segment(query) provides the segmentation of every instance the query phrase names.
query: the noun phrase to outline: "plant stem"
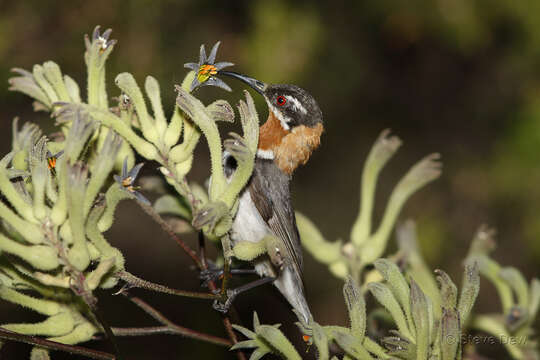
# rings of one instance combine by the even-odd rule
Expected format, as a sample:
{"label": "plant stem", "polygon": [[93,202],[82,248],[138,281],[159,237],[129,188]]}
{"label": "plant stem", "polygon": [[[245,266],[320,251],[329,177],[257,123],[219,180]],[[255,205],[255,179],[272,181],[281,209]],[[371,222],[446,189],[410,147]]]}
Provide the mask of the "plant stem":
{"label": "plant stem", "polygon": [[136,297],[129,297],[130,301],[131,301],[156,320],[167,327],[175,334],[182,335],[191,338],[209,342],[220,345],[224,345],[228,346],[232,345],[231,341],[203,333],[190,329],[177,325],[164,316],[163,314],[141,299]]}
{"label": "plant stem", "polygon": [[15,341],[37,346],[47,349],[66,352],[72,354],[85,356],[92,359],[103,360],[116,360],[117,358],[112,354],[82,347],[73,345],[68,345],[43,339],[38,337],[19,334],[2,328],[0,328],[0,339]]}
{"label": "plant stem", "polygon": [[[112,327],[112,330],[116,336],[124,336],[128,337],[135,336],[146,336],[158,334],[167,334],[184,336],[204,341],[218,345],[228,347],[232,345],[231,341],[227,339],[194,331],[177,325],[172,326],[167,324],[166,326],[123,328]],[[190,336],[193,334],[197,334],[197,336]]]}
{"label": "plant stem", "polygon": [[145,289],[151,291],[180,296],[193,298],[208,299],[212,300],[217,298],[220,296],[209,293],[195,292],[173,289],[166,286],[154,283],[140,278],[126,271],[121,271],[115,274],[116,277],[125,281],[128,285],[132,287]]}
{"label": "plant stem", "polygon": [[[206,259],[205,243],[205,239],[204,234],[200,230],[198,240],[199,238],[199,249],[200,261],[203,267],[201,268],[204,270],[208,269],[208,265]],[[232,344],[236,344],[238,341],[237,337],[234,331],[229,317],[223,314],[222,317],[222,321],[225,329],[229,337],[232,342]],[[218,289],[214,281],[210,280],[208,283],[208,289],[213,293],[217,293]],[[236,353],[239,360],[246,360],[245,354],[241,351],[237,351]],[[232,309],[236,314],[235,308],[231,305],[230,312]]]}
{"label": "plant stem", "polygon": [[[153,208],[152,206],[146,205],[140,202],[137,202],[140,206],[152,219],[158,223],[167,234],[179,244],[182,248],[191,258],[200,270],[207,270],[208,268],[206,261],[198,258],[196,253],[185,243],[178,237],[174,231]],[[222,319],[226,332],[231,340],[232,344],[236,344],[238,341],[230,320],[226,315],[222,315]],[[173,324],[162,315],[143,301],[137,298],[131,298],[134,299],[138,299],[139,302],[146,304],[148,310],[153,309],[151,316],[158,315],[162,316],[161,320],[155,319],[163,323],[162,320],[166,320],[168,323],[163,324]],[[218,293],[218,288],[214,281],[208,281],[208,289],[213,293]],[[242,351],[237,351],[237,356],[239,360],[247,360]],[[202,247],[202,253],[204,257],[204,236],[203,234]],[[194,332],[197,336],[200,333]],[[140,307],[146,311],[144,307]]]}
{"label": "plant stem", "polygon": [[231,251],[230,246],[230,240],[227,234],[222,237],[222,245],[224,257],[223,276],[223,278],[221,286],[221,295],[226,297],[227,291],[228,280],[230,276],[230,270],[231,260],[230,255],[229,255]]}

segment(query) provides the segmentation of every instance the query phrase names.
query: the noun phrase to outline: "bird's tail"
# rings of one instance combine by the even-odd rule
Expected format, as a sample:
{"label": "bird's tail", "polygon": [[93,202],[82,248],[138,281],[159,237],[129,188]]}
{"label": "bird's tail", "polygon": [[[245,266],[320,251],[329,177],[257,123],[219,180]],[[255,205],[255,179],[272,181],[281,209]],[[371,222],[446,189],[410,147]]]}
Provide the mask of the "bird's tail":
{"label": "bird's tail", "polygon": [[288,266],[285,266],[279,276],[274,282],[274,284],[284,296],[292,306],[296,310],[301,314],[307,324],[312,317],[312,315],[305,297],[303,282],[299,274],[295,269]]}

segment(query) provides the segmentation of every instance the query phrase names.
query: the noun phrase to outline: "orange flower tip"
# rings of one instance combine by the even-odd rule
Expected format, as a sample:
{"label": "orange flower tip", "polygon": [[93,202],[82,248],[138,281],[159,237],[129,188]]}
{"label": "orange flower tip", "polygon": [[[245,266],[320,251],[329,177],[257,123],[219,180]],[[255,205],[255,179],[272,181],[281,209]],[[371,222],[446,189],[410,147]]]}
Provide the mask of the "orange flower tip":
{"label": "orange flower tip", "polygon": [[50,158],[48,158],[48,169],[54,169],[56,165],[56,158],[52,157]]}

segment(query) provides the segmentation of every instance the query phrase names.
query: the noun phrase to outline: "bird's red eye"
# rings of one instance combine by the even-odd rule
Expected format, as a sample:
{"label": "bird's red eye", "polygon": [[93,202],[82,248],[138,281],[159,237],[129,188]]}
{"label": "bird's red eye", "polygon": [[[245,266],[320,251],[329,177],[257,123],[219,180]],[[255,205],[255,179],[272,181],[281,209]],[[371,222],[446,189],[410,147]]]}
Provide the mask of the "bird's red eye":
{"label": "bird's red eye", "polygon": [[285,97],[283,96],[278,96],[276,100],[276,102],[278,106],[281,106],[285,105],[287,101]]}

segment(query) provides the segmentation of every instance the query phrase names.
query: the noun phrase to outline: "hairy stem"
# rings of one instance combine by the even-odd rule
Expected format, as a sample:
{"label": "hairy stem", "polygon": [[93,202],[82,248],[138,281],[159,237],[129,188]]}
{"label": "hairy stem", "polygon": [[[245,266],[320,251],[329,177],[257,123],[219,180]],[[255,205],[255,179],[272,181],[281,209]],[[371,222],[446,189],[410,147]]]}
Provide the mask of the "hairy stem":
{"label": "hairy stem", "polygon": [[184,336],[191,338],[209,342],[220,345],[225,345],[230,346],[232,343],[228,340],[206,334],[190,329],[177,325],[164,316],[163,314],[141,299],[136,297],[129,297],[130,300],[157,321],[167,327],[176,334]]}
{"label": "hairy stem", "polygon": [[112,327],[113,333],[117,336],[129,337],[134,336],[147,336],[161,334],[179,335],[203,341],[222,346],[230,346],[233,344],[227,339],[202,333],[176,325],[165,325],[167,326],[144,327],[124,328]]}
{"label": "hairy stem", "polygon": [[47,349],[66,352],[72,354],[85,356],[92,359],[103,360],[116,360],[117,358],[112,354],[104,352],[73,345],[68,345],[43,339],[39,337],[24,335],[12,332],[6,329],[0,328],[0,337],[1,339],[19,342],[37,346]]}
{"label": "hairy stem", "polygon": [[[236,334],[233,329],[230,319],[227,315],[222,315],[222,321],[225,329],[233,345],[237,343],[238,341]],[[206,259],[205,243],[205,239],[204,235],[200,230],[199,235],[199,250],[200,260],[204,270],[208,269],[208,265]],[[208,289],[213,293],[218,293],[218,288],[213,280],[208,281]],[[237,351],[236,353],[239,360],[246,360],[245,354],[241,351]],[[234,306],[231,306],[230,310],[235,311]]]}
{"label": "hairy stem", "polygon": [[124,271],[121,271],[115,274],[115,276],[124,281],[130,286],[133,287],[145,289],[151,291],[163,293],[173,295],[193,298],[206,299],[215,299],[219,296],[210,293],[194,292],[182,290],[174,289],[142,279],[128,272]]}

